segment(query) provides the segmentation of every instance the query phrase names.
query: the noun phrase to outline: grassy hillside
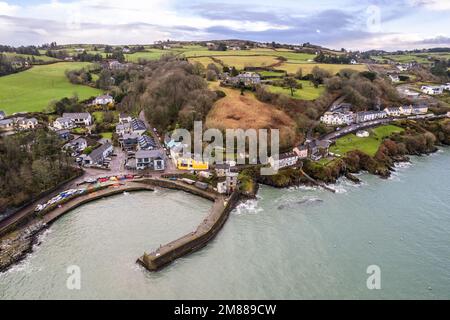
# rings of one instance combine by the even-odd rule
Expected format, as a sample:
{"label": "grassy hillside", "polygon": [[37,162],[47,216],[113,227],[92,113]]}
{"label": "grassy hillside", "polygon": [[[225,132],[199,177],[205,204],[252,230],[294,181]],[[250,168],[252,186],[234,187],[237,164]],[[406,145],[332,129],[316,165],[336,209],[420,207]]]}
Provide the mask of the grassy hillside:
{"label": "grassy hillside", "polygon": [[206,118],[206,128],[228,129],[249,129],[272,128],[280,130],[280,145],[285,146],[292,145],[295,140],[296,132],[296,124],[286,113],[272,105],[258,101],[252,92],[247,92],[242,96],[239,90],[232,89],[218,86],[217,83],[210,83],[210,88],[214,90],[218,89],[224,91],[226,96],[216,102]]}
{"label": "grassy hillside", "polygon": [[316,66],[329,71],[331,74],[335,74],[341,70],[346,68],[351,69],[358,71],[367,71],[368,69],[366,65],[359,64],[359,65],[332,64],[310,63],[291,63],[282,63],[280,66],[276,67],[276,69],[285,71],[292,74],[296,73],[299,68],[301,68],[304,75],[311,73],[311,70]]}
{"label": "grassy hillside", "polygon": [[330,148],[330,151],[336,154],[343,155],[350,151],[359,150],[371,156],[374,156],[378,150],[379,147],[385,138],[395,133],[405,131],[401,128],[393,125],[385,125],[376,128],[370,131],[370,136],[362,138],[358,137],[354,134],[350,134],[338,139],[337,140],[335,145]]}
{"label": "grassy hillside", "polygon": [[[323,94],[326,88],[322,85],[317,88],[309,81],[303,80],[298,80],[298,82],[302,84],[302,89],[297,89],[294,93],[293,99],[311,100],[315,100]],[[269,91],[274,93],[283,94],[287,95],[287,96],[291,97],[291,91],[289,88],[285,88],[276,86],[267,86]]]}
{"label": "grassy hillside", "polygon": [[46,108],[49,102],[54,99],[60,99],[64,97],[69,97],[75,94],[82,100],[103,93],[100,90],[85,86],[71,84],[65,75],[65,70],[69,70],[80,69],[89,65],[89,63],[62,62],[49,65],[36,66],[26,71],[11,75],[0,77],[0,110],[4,110],[7,114],[11,114],[15,112],[22,112],[41,111]]}

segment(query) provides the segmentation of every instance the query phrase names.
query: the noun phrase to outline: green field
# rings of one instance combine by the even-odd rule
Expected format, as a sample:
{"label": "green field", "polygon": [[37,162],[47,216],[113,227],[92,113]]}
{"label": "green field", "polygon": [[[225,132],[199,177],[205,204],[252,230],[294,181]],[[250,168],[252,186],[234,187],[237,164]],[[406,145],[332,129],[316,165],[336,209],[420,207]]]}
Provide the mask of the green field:
{"label": "green field", "polygon": [[91,87],[71,84],[65,75],[65,70],[81,69],[90,65],[89,63],[67,62],[62,62],[48,65],[36,66],[26,71],[6,76],[0,77],[0,109],[9,114],[17,112],[26,112],[41,111],[45,109],[51,100],[72,96],[76,94],[80,100],[84,100],[102,93],[102,91]]}
{"label": "green field", "polygon": [[9,52],[5,52],[1,54],[3,54],[10,58],[18,57],[27,59],[28,58],[31,60],[34,56],[35,61],[40,62],[38,61],[47,62],[54,62],[61,61],[57,59],[43,55],[38,56],[25,54],[20,54]]}
{"label": "green field", "polygon": [[384,125],[371,130],[369,130],[371,136],[364,138],[357,137],[355,134],[350,134],[340,138],[336,140],[336,144],[331,147],[330,150],[331,152],[339,155],[343,155],[350,151],[358,150],[367,154],[371,156],[375,155],[384,139],[392,134],[404,131],[405,130],[401,128],[393,125]]}
{"label": "green field", "polygon": [[277,86],[267,86],[268,90],[273,93],[283,94],[295,99],[308,100],[314,100],[321,96],[325,90],[325,86],[320,86],[316,89],[310,81],[304,80],[297,80],[297,82],[301,83],[303,87],[302,89],[298,89],[295,91],[293,96],[291,96],[291,92],[289,88],[285,88]]}

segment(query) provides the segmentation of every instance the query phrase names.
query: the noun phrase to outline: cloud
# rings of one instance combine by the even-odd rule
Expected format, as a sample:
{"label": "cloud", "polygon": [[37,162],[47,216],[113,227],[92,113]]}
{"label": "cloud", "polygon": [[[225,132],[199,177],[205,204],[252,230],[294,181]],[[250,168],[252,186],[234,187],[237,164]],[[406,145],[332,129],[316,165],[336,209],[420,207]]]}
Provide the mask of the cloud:
{"label": "cloud", "polygon": [[441,11],[442,10],[450,10],[450,1],[446,0],[409,0],[410,5],[419,7],[423,7],[429,10]]}

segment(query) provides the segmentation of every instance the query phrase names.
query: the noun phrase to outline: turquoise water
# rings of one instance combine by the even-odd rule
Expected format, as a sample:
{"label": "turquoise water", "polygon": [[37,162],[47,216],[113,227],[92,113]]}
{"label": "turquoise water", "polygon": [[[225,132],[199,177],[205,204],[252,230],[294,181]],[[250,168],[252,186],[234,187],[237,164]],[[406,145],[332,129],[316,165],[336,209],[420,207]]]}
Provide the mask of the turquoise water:
{"label": "turquoise water", "polygon": [[[0,276],[0,299],[29,298],[64,298],[211,299],[304,299],[308,298],[381,299],[412,298],[439,299],[450,298],[450,149],[432,155],[413,159],[412,165],[401,165],[391,179],[383,180],[371,175],[362,174],[363,185],[357,186],[343,179],[336,187],[339,192],[334,194],[319,189],[300,187],[280,190],[262,186],[257,199],[243,203],[232,213],[224,228],[210,244],[200,251],[179,260],[157,273],[149,273],[135,263],[135,259],[143,253],[194,229],[210,208],[211,203],[188,194],[174,191],[141,192],[117,196],[86,205],[73,211],[60,219],[41,237],[42,243],[25,261]],[[381,271],[381,290],[368,290],[366,285],[368,265],[378,265]],[[66,268],[70,265],[78,265],[81,271],[81,290],[68,290]]]}

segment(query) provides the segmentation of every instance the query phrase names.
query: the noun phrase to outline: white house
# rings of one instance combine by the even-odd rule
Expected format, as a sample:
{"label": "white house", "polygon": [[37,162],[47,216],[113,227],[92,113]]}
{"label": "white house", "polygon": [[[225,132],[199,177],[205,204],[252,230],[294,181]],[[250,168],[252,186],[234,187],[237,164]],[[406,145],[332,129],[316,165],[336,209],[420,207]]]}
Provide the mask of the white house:
{"label": "white house", "polygon": [[447,84],[443,85],[443,90],[445,90],[450,91],[450,83],[445,83]]}
{"label": "white house", "polygon": [[269,162],[272,167],[272,168],[279,169],[290,166],[294,165],[298,162],[299,158],[299,156],[294,152],[289,152],[287,153],[279,154],[278,159],[275,159],[273,156],[269,157]]}
{"label": "white house", "polygon": [[230,169],[230,165],[225,163],[226,164],[216,164],[215,167],[215,171],[218,177],[223,177],[227,174],[231,172]]}
{"label": "white house", "polygon": [[400,79],[398,74],[389,74],[388,76],[393,83],[397,83],[400,82]]}
{"label": "white house", "polygon": [[429,95],[439,95],[443,93],[443,90],[444,86],[422,86],[421,89],[422,92]]}
{"label": "white house", "polygon": [[59,117],[61,118],[57,118],[53,123],[53,127],[59,130],[66,129],[70,129],[75,127],[76,126],[74,120],[69,118]]}
{"label": "white house", "polygon": [[414,106],[412,107],[413,109],[412,113],[415,114],[427,114],[428,112],[428,106],[424,105],[417,105],[419,106]]}
{"label": "white house", "polygon": [[328,125],[345,125],[343,124],[349,125],[353,123],[355,119],[355,117],[354,113],[349,111],[344,111],[346,112],[327,112],[320,118],[321,122],[322,122]]}
{"label": "white house", "polygon": [[400,107],[388,107],[384,109],[384,110],[388,116],[393,117],[397,117],[402,115],[402,109],[401,111]]}
{"label": "white house", "polygon": [[293,149],[293,152],[296,153],[299,159],[306,159],[308,156],[308,147],[305,145],[299,145]]}
{"label": "white house", "polygon": [[11,119],[4,119],[0,120],[0,131],[6,131],[13,130],[14,126],[14,121]]}
{"label": "white house", "polygon": [[357,62],[355,59],[351,59],[350,63],[354,65],[358,63]]}
{"label": "white house", "polygon": [[120,136],[124,136],[122,135],[127,134],[131,133],[131,124],[128,122],[123,122],[125,123],[120,123],[116,125],[116,133]]}
{"label": "white house", "polygon": [[79,137],[69,142],[65,145],[64,146],[65,149],[71,148],[73,151],[77,152],[81,152],[85,149],[87,148],[87,140],[81,137]]}
{"label": "white house", "polygon": [[400,107],[402,114],[403,115],[407,116],[412,114],[413,112],[413,110],[412,106],[402,106]]}
{"label": "white house", "polygon": [[358,112],[356,118],[357,118],[356,122],[359,123],[363,122],[372,121],[385,118],[387,117],[387,113],[384,111],[367,111],[363,112]]}
{"label": "white house", "polygon": [[38,124],[38,122],[36,118],[21,118],[17,119],[16,123],[19,128],[25,130],[30,129],[34,129]]}
{"label": "white house", "polygon": [[92,117],[90,114],[90,113],[85,112],[83,113],[63,113],[62,117],[65,118],[71,119],[77,125],[81,125],[88,126],[92,124]]}
{"label": "white house", "polygon": [[105,105],[112,104],[114,103],[114,99],[112,96],[108,95],[102,95],[95,98],[92,104],[95,105]]}

